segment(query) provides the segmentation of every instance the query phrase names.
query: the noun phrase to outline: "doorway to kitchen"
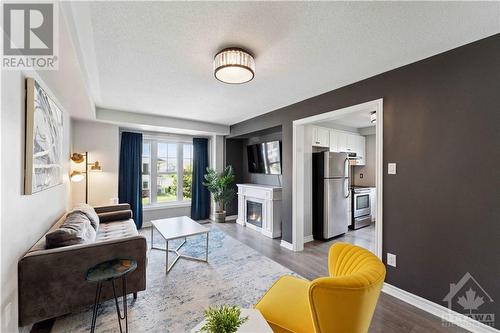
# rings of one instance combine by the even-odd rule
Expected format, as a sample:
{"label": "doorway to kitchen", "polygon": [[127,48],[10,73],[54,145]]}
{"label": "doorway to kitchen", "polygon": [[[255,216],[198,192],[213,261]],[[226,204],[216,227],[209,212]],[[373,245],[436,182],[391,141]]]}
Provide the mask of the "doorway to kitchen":
{"label": "doorway to kitchen", "polygon": [[[383,147],[383,98],[293,121],[293,189],[292,244],[282,244],[296,251],[302,251],[306,242],[317,240],[340,240],[358,244],[369,249],[381,258],[382,254]],[[359,238],[354,241],[350,238],[354,235]]]}

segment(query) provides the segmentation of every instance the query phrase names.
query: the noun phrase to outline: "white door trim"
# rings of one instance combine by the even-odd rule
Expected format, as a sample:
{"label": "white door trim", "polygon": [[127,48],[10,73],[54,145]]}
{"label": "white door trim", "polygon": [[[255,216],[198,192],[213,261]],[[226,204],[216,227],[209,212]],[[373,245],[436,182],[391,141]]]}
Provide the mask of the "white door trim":
{"label": "white door trim", "polygon": [[327,120],[331,120],[345,116],[349,114],[369,109],[377,112],[376,135],[376,178],[377,200],[376,234],[375,247],[377,256],[382,259],[383,202],[383,128],[383,98],[379,99],[324,113],[313,116],[300,119],[293,121],[293,149],[292,208],[292,247],[294,251],[302,251],[304,246],[304,176],[303,172],[304,158],[304,125]]}

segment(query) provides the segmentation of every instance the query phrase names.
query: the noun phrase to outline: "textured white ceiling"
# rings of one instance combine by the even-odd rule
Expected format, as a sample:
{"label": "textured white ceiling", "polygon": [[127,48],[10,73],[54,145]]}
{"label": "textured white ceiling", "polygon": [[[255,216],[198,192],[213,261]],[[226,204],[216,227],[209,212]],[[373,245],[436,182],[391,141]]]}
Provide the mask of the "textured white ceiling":
{"label": "textured white ceiling", "polygon": [[[171,116],[224,124],[232,124],[436,54],[500,32],[500,3],[448,2],[314,2],[90,2],[72,3],[75,22],[85,67],[88,72],[90,89],[97,106],[106,108]],[[241,85],[226,85],[213,78],[212,63],[215,53],[226,46],[239,46],[250,50],[256,57],[256,78],[249,83]]]}

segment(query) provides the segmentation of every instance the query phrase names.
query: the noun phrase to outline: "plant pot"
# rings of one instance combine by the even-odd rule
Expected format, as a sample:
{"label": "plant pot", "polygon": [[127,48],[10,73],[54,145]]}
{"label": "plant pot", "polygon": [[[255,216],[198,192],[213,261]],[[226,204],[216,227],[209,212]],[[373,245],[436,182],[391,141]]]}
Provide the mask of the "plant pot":
{"label": "plant pot", "polygon": [[226,216],[226,211],[222,210],[224,211],[216,211],[214,214],[214,218],[215,222],[221,223],[225,222]]}

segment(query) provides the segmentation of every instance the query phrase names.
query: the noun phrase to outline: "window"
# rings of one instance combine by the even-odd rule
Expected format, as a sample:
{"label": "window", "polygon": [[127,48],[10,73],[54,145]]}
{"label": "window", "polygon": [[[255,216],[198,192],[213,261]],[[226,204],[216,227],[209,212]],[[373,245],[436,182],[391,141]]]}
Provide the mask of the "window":
{"label": "window", "polygon": [[176,142],[172,142],[159,139],[144,139],[143,144],[142,171],[142,198],[144,206],[159,204],[165,204],[179,202],[186,202],[191,200],[192,170],[192,164],[193,148],[191,143]]}

